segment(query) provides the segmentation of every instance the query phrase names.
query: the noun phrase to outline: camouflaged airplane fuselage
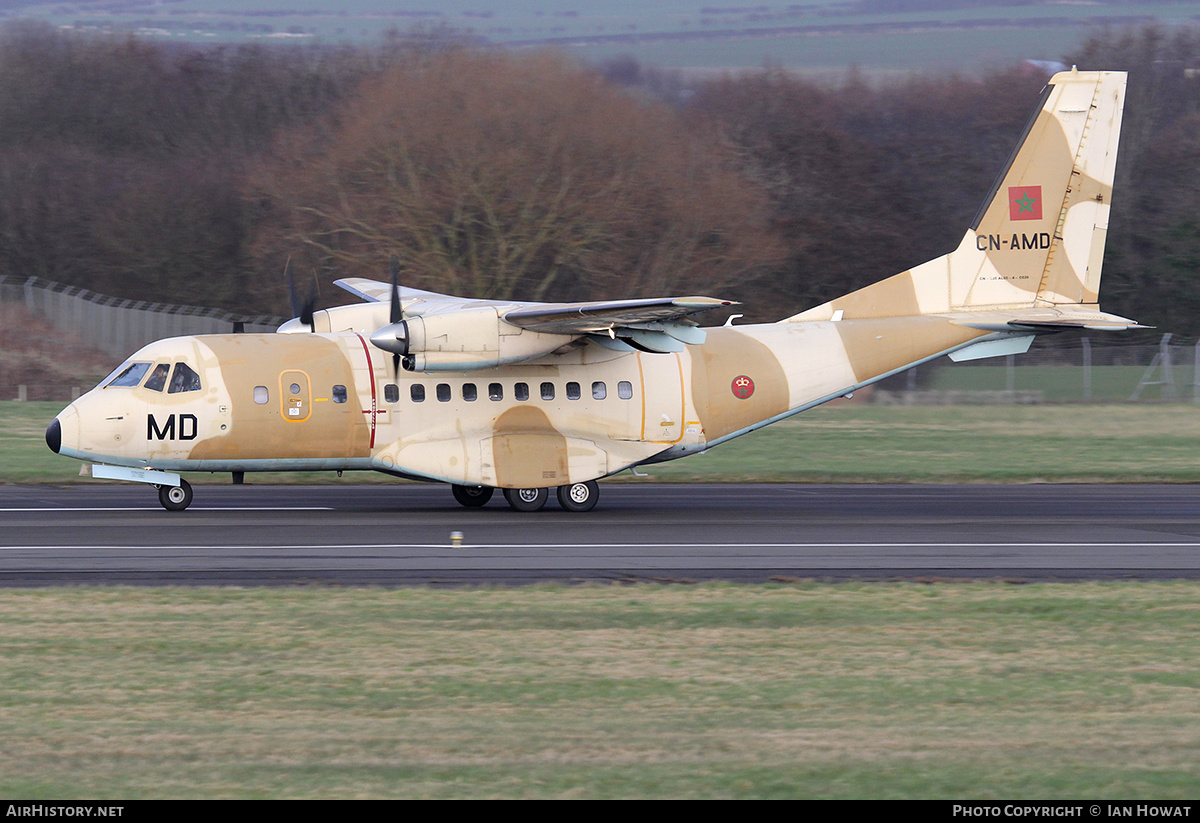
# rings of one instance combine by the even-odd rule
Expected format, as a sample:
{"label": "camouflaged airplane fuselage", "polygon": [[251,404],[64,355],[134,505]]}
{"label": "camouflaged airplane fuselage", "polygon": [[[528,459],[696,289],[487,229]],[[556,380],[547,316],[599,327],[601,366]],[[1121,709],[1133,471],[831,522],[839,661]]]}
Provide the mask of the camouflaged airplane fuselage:
{"label": "camouflaged airplane fuselage", "polygon": [[957,249],[935,260],[777,323],[697,328],[689,316],[730,303],[704,298],[553,304],[469,300],[355,278],[338,283],[368,302],[316,312],[307,324],[292,320],[276,334],[237,334],[171,338],[146,346],[54,420],[46,438],[58,453],[105,466],[147,471],[146,476],[104,475],[177,486],[169,471],[369,470],[472,487],[531,490],[582,484],[640,464],[672,459],[700,451],[944,354],[958,360],[1024,352],[1036,334],[1067,329],[1125,329],[1137,324],[1100,311],[1097,302],[1125,85],[1123,73],[1071,71],[1053,77],[1019,145]]}

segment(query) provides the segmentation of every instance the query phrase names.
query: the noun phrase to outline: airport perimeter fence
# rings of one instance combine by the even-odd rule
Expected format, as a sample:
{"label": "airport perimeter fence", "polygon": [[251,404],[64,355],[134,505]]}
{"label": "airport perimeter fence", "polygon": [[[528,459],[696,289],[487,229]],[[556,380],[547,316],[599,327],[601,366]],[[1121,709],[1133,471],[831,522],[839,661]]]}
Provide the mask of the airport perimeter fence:
{"label": "airport perimeter fence", "polygon": [[896,405],[1011,405],[1057,403],[1200,403],[1200,341],[1183,341],[1168,333],[1159,335],[1158,342],[1123,343],[1118,332],[1098,340],[1094,337],[1059,335],[1036,340],[1029,353],[955,363],[945,357],[888,379],[871,390],[870,403]]}
{"label": "airport perimeter fence", "polygon": [[[1132,339],[1115,333],[1101,339],[1063,334],[1038,339],[1030,351],[1021,355],[955,363],[943,357],[856,393],[857,401],[891,405],[1002,405],[1056,403],[1179,402],[1200,404],[1200,341],[1185,341],[1164,333],[1154,344],[1145,332]],[[114,368],[128,355],[149,342],[169,336],[230,332],[239,321],[248,332],[273,332],[285,318],[236,315],[216,309],[170,305],[108,297],[80,288],[32,278],[0,276],[0,302],[21,304],[79,340],[112,356]],[[55,384],[9,384],[0,377],[0,400],[71,400],[91,386]]]}
{"label": "airport perimeter fence", "polygon": [[23,304],[28,311],[41,316],[60,329],[71,332],[76,339],[120,359],[146,344],[165,337],[232,332],[235,322],[243,322],[246,332],[273,332],[284,319],[278,317],[237,315],[217,309],[156,303],[101,295],[79,287],[66,285],[34,277],[24,278],[0,275],[0,302]]}
{"label": "airport perimeter fence", "polygon": [[[130,354],[148,343],[167,337],[232,332],[236,323],[241,323],[246,332],[274,332],[285,318],[262,315],[252,316],[234,314],[218,309],[157,303],[106,296],[81,288],[32,277],[28,278],[0,275],[0,303],[21,305],[30,312],[43,318],[75,340],[112,356],[114,367]],[[69,400],[91,387],[56,384],[10,384],[0,378],[0,400]]]}

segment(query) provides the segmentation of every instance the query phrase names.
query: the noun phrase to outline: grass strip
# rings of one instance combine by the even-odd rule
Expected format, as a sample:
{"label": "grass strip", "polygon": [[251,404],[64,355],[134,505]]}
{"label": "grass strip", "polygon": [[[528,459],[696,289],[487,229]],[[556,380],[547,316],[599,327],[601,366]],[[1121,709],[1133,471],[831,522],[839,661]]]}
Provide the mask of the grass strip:
{"label": "grass strip", "polygon": [[521,798],[709,797],[934,798],[1194,798],[1200,760],[1200,602],[1196,583],[974,584],[794,584],[763,585],[525,587],[513,589],[239,589],[66,588],[0,591],[0,795],[36,798],[282,797]]}

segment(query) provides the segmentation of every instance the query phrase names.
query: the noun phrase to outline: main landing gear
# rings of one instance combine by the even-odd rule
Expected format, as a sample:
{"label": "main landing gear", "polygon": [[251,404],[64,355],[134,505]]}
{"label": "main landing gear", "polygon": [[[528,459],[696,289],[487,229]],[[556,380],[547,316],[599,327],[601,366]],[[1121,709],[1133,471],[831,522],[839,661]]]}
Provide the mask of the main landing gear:
{"label": "main landing gear", "polygon": [[452,485],[453,494],[457,502],[465,507],[474,508],[483,506],[490,500],[494,492],[493,487],[481,486]]}
{"label": "main landing gear", "polygon": [[[592,510],[597,504],[599,496],[599,486],[594,480],[557,487],[556,494],[559,503],[564,510],[574,512],[584,512]],[[549,498],[549,490],[545,488],[525,488],[523,489],[504,489],[503,494],[509,505],[517,511],[528,512],[538,511],[545,506]],[[472,508],[482,506],[490,500],[494,492],[494,488],[483,486],[472,486],[452,485],[454,498],[463,506]]]}

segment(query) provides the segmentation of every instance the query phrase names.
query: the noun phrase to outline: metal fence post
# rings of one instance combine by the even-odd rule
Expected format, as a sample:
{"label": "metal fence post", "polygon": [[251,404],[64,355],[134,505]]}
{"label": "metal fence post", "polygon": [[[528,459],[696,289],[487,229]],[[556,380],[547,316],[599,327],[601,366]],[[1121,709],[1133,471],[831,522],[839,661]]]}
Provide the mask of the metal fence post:
{"label": "metal fence post", "polygon": [[1092,378],[1091,370],[1092,362],[1090,340],[1087,336],[1082,338],[1083,378],[1083,396],[1084,402],[1090,402],[1092,398]]}

